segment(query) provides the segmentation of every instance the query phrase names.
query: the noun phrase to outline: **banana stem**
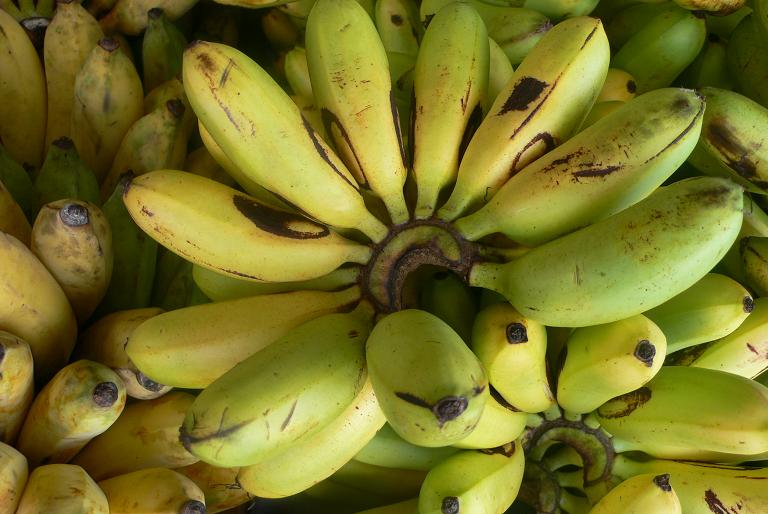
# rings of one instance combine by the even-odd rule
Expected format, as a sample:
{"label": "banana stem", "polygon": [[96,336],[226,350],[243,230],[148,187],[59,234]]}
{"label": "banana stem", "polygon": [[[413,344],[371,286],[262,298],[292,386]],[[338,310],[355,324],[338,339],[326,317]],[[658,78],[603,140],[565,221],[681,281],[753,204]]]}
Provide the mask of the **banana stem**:
{"label": "banana stem", "polygon": [[468,282],[470,286],[483,288],[492,290],[504,294],[500,290],[498,276],[502,275],[504,265],[490,262],[478,262],[473,264],[470,270]]}

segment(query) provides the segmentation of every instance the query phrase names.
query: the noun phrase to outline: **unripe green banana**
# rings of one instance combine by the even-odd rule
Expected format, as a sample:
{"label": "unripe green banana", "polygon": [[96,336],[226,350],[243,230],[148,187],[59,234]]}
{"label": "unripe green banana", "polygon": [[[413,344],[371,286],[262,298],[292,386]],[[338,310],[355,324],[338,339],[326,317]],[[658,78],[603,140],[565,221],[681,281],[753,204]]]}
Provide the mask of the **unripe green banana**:
{"label": "unripe green banana", "polygon": [[[428,472],[421,470],[413,470],[392,468],[367,464],[351,459],[327,480],[335,484],[350,487],[374,497],[378,494],[390,502],[416,497]],[[377,502],[379,506],[385,502]]]}
{"label": "unripe green banana", "polygon": [[184,307],[211,302],[195,284],[192,275],[192,263],[163,247],[157,261],[155,279],[153,286],[151,303],[167,311],[179,309]]}
{"label": "unripe green banana", "polygon": [[528,413],[515,410],[502,398],[498,397],[495,391],[491,389],[491,396],[487,401],[479,421],[473,430],[467,437],[452,445],[453,447],[467,449],[486,449],[500,447],[515,440],[521,436],[525,430],[529,417]]}
{"label": "unripe green banana", "polygon": [[526,8],[535,10],[557,21],[577,16],[582,16],[589,15],[595,8],[598,4],[599,0],[525,0],[522,5]]}
{"label": "unripe green banana", "polygon": [[181,17],[196,4],[198,0],[117,0],[110,12],[99,20],[102,28],[107,35],[117,32],[127,35],[135,36],[144,31],[148,24],[147,11],[152,8],[161,8],[169,20],[174,21]]}
{"label": "unripe green banana", "polygon": [[489,74],[486,93],[482,100],[482,108],[483,114],[488,113],[499,94],[512,77],[514,73],[514,68],[503,50],[496,41],[489,37]]}
{"label": "unripe green banana", "polygon": [[45,161],[35,178],[34,185],[38,195],[38,208],[48,203],[67,198],[87,201],[95,205],[100,205],[99,186],[93,171],[83,162],[72,140],[66,137],[62,137],[55,140],[48,150]]}
{"label": "unripe green banana", "polygon": [[419,43],[423,35],[424,28],[419,17],[419,6],[415,0],[376,0],[374,7],[374,14],[373,18],[383,46],[388,53],[393,52],[410,55],[415,57],[419,51]]}
{"label": "unripe green banana", "polygon": [[489,395],[486,374],[481,363],[451,327],[435,316],[423,311],[412,309],[392,313],[377,323],[366,344],[366,355],[369,371],[378,399],[390,425],[405,440],[413,444],[430,447],[446,446],[458,442],[470,434],[479,421]]}
{"label": "unripe green banana", "polygon": [[589,514],[644,514],[648,513],[661,514],[682,514],[682,509],[680,501],[671,483],[669,474],[656,475],[652,474],[641,474],[627,479],[622,482],[601,499],[589,512]]}
{"label": "unripe green banana", "polygon": [[641,451],[658,458],[713,461],[718,462],[740,462],[759,459],[768,452],[768,388],[757,382],[731,373],[703,368],[683,366],[664,366],[651,381],[637,390],[612,399],[597,409],[596,418],[604,429],[613,436],[612,442],[617,451]]}
{"label": "unripe green banana", "polygon": [[752,13],[744,17],[730,34],[726,50],[729,69],[737,84],[737,90],[746,96],[768,108],[768,55],[766,42],[759,28],[759,22],[756,15]]}
{"label": "unripe green banana", "polygon": [[14,160],[2,144],[0,142],[0,180],[20,206],[24,212],[29,222],[33,222],[37,212],[38,201],[36,192],[30,174],[19,163]]}
{"label": "unripe green banana", "polygon": [[719,16],[708,13],[706,15],[707,28],[709,33],[713,34],[725,39],[729,39],[733,31],[743,18],[753,12],[752,7],[745,4],[740,8],[734,12],[725,16]]}
{"label": "unripe green banana", "polygon": [[156,399],[138,401],[127,405],[118,419],[108,430],[91,440],[70,462],[82,466],[96,481],[143,469],[155,467],[163,467],[174,468],[188,465],[200,460],[185,449],[179,439],[179,428],[195,397],[188,392],[172,391]]}
{"label": "unripe green banana", "polygon": [[[14,444],[21,428],[34,395],[34,387],[32,354],[29,345],[21,339],[8,332],[0,331],[0,385],[0,443]],[[4,490],[0,485],[0,491]]]}
{"label": "unripe green banana", "polygon": [[397,503],[365,510],[357,512],[356,514],[418,514],[418,499],[412,499],[399,502]]}
{"label": "unripe green banana", "polygon": [[520,313],[547,325],[575,327],[606,323],[629,317],[659,305],[685,290],[699,280],[722,258],[737,236],[742,220],[743,194],[739,186],[725,179],[699,177],[680,181],[659,189],[640,202],[606,219],[538,247],[507,264],[477,263],[470,271],[470,285],[483,287],[501,292]]}
{"label": "unripe green banana", "polygon": [[[329,314],[302,324],[287,333],[275,342],[241,362],[208,386],[196,399],[188,412],[181,429],[181,439],[186,447],[203,461],[220,466],[244,466],[261,462],[310,437],[340,415],[359,392],[364,382],[364,341],[370,329],[370,321],[359,313]],[[297,369],[303,370],[300,375],[295,374]]]}
{"label": "unripe green banana", "polygon": [[[185,50],[183,70],[185,90],[196,114],[224,153],[242,173],[318,220],[335,226],[358,229],[375,241],[382,240],[387,231],[385,226],[367,211],[354,178],[341,161],[305,122],[298,107],[264,70],[242,53],[225,45],[198,42]],[[282,169],[281,173],[275,174],[274,169]]]}
{"label": "unripe green banana", "polygon": [[444,7],[434,15],[425,33],[416,61],[414,76],[414,107],[411,120],[413,133],[411,144],[414,150],[413,171],[418,191],[415,218],[429,218],[436,208],[441,191],[455,181],[463,148],[482,118],[481,104],[486,94],[489,72],[489,47],[487,31],[482,19],[469,4],[455,3]]}
{"label": "unripe green banana", "polygon": [[25,457],[20,452],[10,445],[0,441],[0,491],[4,491],[0,496],[0,510],[9,514],[15,513],[20,500],[28,478],[28,465]]}
{"label": "unripe green banana", "polygon": [[765,296],[768,291],[768,263],[766,259],[768,258],[768,237],[751,236],[741,239],[739,249],[741,256],[741,261],[746,283],[760,296]]}
{"label": "unripe green banana", "polygon": [[679,81],[687,87],[698,89],[707,86],[729,90],[735,89],[735,80],[728,69],[726,50],[726,42],[717,35],[710,33],[700,53],[691,64],[679,77]]}
{"label": "unripe green banana", "polygon": [[92,439],[107,430],[122,413],[126,400],[125,387],[118,375],[104,365],[89,360],[79,360],[62,368],[35,397],[24,422],[16,446],[26,456],[31,467],[46,464],[67,462]]}
{"label": "unripe green banana", "polygon": [[295,95],[314,100],[314,96],[307,62],[306,50],[300,46],[295,46],[285,54],[284,67],[284,71],[288,84]]}
{"label": "unripe green banana", "polygon": [[487,371],[490,383],[506,402],[525,412],[543,412],[555,404],[554,395],[550,388],[547,371],[546,353],[547,347],[547,334],[543,325],[520,314],[509,304],[505,302],[488,305],[476,315],[472,331],[471,348]]}
{"label": "unripe green banana", "polygon": [[98,482],[99,487],[103,490],[109,505],[109,514],[207,514],[204,493],[193,481],[182,474],[170,469],[160,468],[149,468],[128,473],[104,480]]}
{"label": "unripe green banana", "polygon": [[182,69],[182,55],[187,42],[182,32],[167,18],[163,9],[154,7],[147,11],[148,22],[142,41],[143,82],[145,91],[149,91],[180,74]]}
{"label": "unripe green banana", "polygon": [[15,514],[36,514],[46,512],[68,513],[111,514],[105,494],[89,475],[79,466],[67,464],[50,464],[37,467],[30,473]]}
{"label": "unripe green banana", "polygon": [[470,142],[459,166],[456,185],[448,201],[437,213],[442,220],[451,221],[491,197],[511,176],[570,136],[579,127],[598,94],[608,68],[609,54],[608,43],[600,21],[592,18],[580,17],[564,21],[548,32],[515,71],[512,78],[496,100]]}
{"label": "unripe green banana", "polygon": [[216,467],[201,461],[173,470],[182,474],[192,480],[203,492],[205,499],[206,513],[211,514],[226,511],[242,505],[253,498],[236,480],[240,467],[225,468]]}
{"label": "unripe green banana", "polygon": [[412,444],[400,437],[389,424],[385,423],[374,436],[354,457],[356,461],[377,466],[393,468],[427,471],[443,459],[459,451],[456,447],[425,447]]}
{"label": "unripe green banana", "polygon": [[688,347],[722,338],[735,331],[750,314],[754,307],[754,299],[742,285],[725,275],[709,273],[687,289],[660,305],[643,313],[662,329],[667,339],[667,355]]}
{"label": "unripe green banana", "polygon": [[679,11],[679,7],[672,0],[643,1],[629,0],[612,15],[607,15],[604,11],[609,4],[616,4],[620,2],[610,2],[603,0],[600,4],[595,14],[604,21],[606,32],[613,54],[642,29],[655,17],[667,11]]}
{"label": "unripe green banana", "polygon": [[752,236],[768,237],[768,216],[756,202],[751,198],[750,194],[745,193],[743,203],[743,220],[741,229],[736,240],[723,258],[718,264],[716,270],[725,274],[731,277],[738,282],[746,284],[748,280],[744,267],[742,253],[742,245],[741,241]]}
{"label": "unripe green banana", "polygon": [[612,398],[635,390],[649,382],[661,368],[666,354],[667,344],[664,333],[653,321],[640,314],[630,318],[606,324],[574,329],[568,340],[566,355],[557,379],[557,403],[568,413],[584,414],[593,411]]}
{"label": "unripe green banana", "polygon": [[157,382],[171,386],[198,389],[205,388],[242,361],[282,338],[300,324],[327,314],[349,310],[360,300],[360,289],[355,286],[336,292],[300,291],[250,297],[189,307],[164,313],[147,320],[134,330],[125,348],[126,353],[144,375]]}
{"label": "unripe green banana", "polygon": [[420,514],[458,513],[467,514],[502,514],[511,506],[517,496],[522,481],[524,468],[524,459],[522,446],[517,440],[502,448],[485,452],[481,451],[463,451],[449,457],[431,469],[428,473],[419,494],[418,510]]}
{"label": "unripe green banana", "polygon": [[419,308],[436,316],[448,324],[465,342],[470,342],[473,324],[477,310],[477,303],[474,291],[453,273],[441,271],[430,275],[420,289]]}
{"label": "unripe green banana", "polygon": [[10,235],[14,237],[27,246],[30,244],[31,231],[31,227],[20,205],[18,204],[9,191],[0,180],[0,231]]}
{"label": "unripe green banana", "polygon": [[[511,177],[486,205],[476,212],[455,222],[455,227],[468,239],[475,240],[498,231],[524,245],[535,246],[596,222],[627,208],[651,194],[684,162],[697,142],[701,128],[704,101],[692,90],[665,88],[642,95],[630,101]],[[559,207],[552,210],[553,202]]]}

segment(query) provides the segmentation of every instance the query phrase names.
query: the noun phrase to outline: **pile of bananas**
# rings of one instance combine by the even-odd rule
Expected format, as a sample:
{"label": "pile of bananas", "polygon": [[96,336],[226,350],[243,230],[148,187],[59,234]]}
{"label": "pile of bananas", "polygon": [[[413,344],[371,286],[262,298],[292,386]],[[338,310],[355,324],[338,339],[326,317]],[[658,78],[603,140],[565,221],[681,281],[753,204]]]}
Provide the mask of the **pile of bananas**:
{"label": "pile of bananas", "polygon": [[766,514],[768,504],[768,204],[768,0],[526,0],[518,3],[483,0],[329,0],[200,2],[193,0],[0,1],[0,477],[0,513],[202,514],[206,512],[377,514]]}

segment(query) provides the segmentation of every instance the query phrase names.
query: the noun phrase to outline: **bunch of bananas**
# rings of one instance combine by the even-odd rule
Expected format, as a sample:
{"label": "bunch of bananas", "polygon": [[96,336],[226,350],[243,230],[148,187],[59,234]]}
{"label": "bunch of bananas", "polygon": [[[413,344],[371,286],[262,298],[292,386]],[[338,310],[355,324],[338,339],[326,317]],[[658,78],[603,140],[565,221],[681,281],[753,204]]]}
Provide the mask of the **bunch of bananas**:
{"label": "bunch of bananas", "polygon": [[0,2],[0,142],[0,513],[50,512],[180,514],[228,512],[415,514],[765,513],[768,507],[768,310],[768,153],[768,0],[599,1],[369,0],[228,1],[218,4],[179,0]]}

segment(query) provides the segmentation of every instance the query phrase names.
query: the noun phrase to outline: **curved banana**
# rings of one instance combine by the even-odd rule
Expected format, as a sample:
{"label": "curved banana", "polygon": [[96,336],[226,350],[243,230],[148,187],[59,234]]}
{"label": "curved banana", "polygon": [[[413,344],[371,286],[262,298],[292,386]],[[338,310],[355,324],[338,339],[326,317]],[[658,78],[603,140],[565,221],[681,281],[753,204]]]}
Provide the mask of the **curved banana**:
{"label": "curved banana", "polygon": [[162,83],[147,93],[144,98],[144,115],[148,114],[160,108],[166,108],[169,100],[180,100],[184,106],[181,123],[181,130],[177,131],[177,136],[180,142],[175,145],[173,158],[175,162],[179,162],[183,160],[182,156],[176,154],[186,154],[186,143],[188,139],[194,135],[199,124],[196,116],[188,100],[181,80],[177,77],[174,77]]}
{"label": "curved banana", "polygon": [[514,69],[509,59],[496,41],[489,37],[489,74],[486,93],[482,100],[482,111],[484,115],[488,113],[496,99],[514,74]]}
{"label": "curved banana", "polygon": [[[696,144],[701,129],[704,101],[695,91],[669,88],[653,91],[629,101],[619,108],[514,175],[498,191],[488,203],[476,212],[455,222],[456,227],[467,239],[476,240],[493,232],[500,232],[515,241],[526,245],[535,246],[601,220],[638,202],[654,191],[684,162]],[[553,201],[559,208],[552,209]]]}
{"label": "curved banana", "polygon": [[213,466],[202,461],[199,461],[193,464],[179,468],[173,470],[192,480],[203,492],[205,499],[206,512],[210,514],[226,511],[242,505],[253,498],[237,481],[237,477],[240,467],[225,468]]}
{"label": "curved banana", "polygon": [[149,91],[180,74],[182,69],[182,55],[187,43],[185,36],[167,16],[162,8],[154,7],[147,11],[147,27],[143,34],[142,45],[142,64],[144,90]]}
{"label": "curved banana", "polygon": [[636,97],[637,91],[637,86],[632,75],[626,71],[616,68],[610,67],[607,72],[605,80],[601,90],[595,102],[596,104],[604,102],[615,101],[627,102]]}
{"label": "curved banana", "polygon": [[295,95],[312,100],[314,100],[314,96],[308,67],[306,51],[302,46],[295,46],[285,54],[284,65],[284,72],[289,86],[291,90]]}
{"label": "curved banana", "polygon": [[117,32],[127,35],[135,36],[141,34],[146,28],[149,22],[147,12],[152,8],[161,8],[170,21],[174,21],[181,17],[196,4],[198,0],[117,0],[111,10],[99,20],[102,28],[107,35]]}
{"label": "curved banana", "polygon": [[501,292],[520,313],[547,325],[575,327],[606,323],[638,314],[659,305],[685,290],[703,277],[723,256],[736,238],[742,222],[743,194],[739,186],[725,179],[698,177],[680,181],[659,189],[640,202],[606,219],[538,247],[507,264],[478,263],[472,266],[469,279],[470,284]]}
{"label": "curved banana", "polygon": [[182,168],[183,170],[214,180],[230,187],[236,187],[236,182],[218,163],[205,146],[201,146],[196,149],[189,152],[186,157]]}
{"label": "curved banana", "polygon": [[754,12],[743,18],[733,30],[729,37],[726,49],[727,59],[730,71],[735,80],[738,90],[748,97],[768,108],[768,89],[766,80],[768,76],[768,54],[764,37],[759,28],[760,24]]}
{"label": "curved banana", "polygon": [[487,31],[482,19],[469,4],[455,3],[443,8],[434,15],[425,33],[416,61],[414,76],[414,106],[411,120],[413,133],[411,144],[414,150],[413,171],[418,192],[415,218],[429,218],[437,207],[440,193],[456,179],[459,162],[463,148],[482,118],[481,104],[486,94],[489,75],[489,47]]}
{"label": "curved banana", "polygon": [[725,337],[737,329],[750,315],[754,307],[754,300],[747,290],[739,283],[724,275],[713,273],[708,273],[692,286],[660,305],[643,313],[662,330],[667,340],[667,354],[671,354],[679,350]]}
{"label": "curved banana", "polygon": [[565,21],[548,31],[520,65],[473,136],[459,165],[456,185],[446,204],[436,213],[439,218],[450,221],[487,200],[512,176],[528,164],[570,137],[581,124],[598,94],[608,68],[609,54],[608,42],[600,20],[578,16]]}
{"label": "curved banana", "polygon": [[63,199],[83,200],[95,205],[101,205],[98,181],[92,170],[83,162],[72,140],[66,137],[62,137],[55,140],[48,149],[48,152],[42,166],[35,177],[34,186],[37,191],[38,209],[48,203]]}
{"label": "curved banana", "polygon": [[0,180],[20,206],[24,212],[29,222],[33,222],[37,213],[38,203],[37,196],[31,176],[23,166],[14,160],[4,146],[0,142]]}
{"label": "curved banana", "polygon": [[519,438],[525,430],[529,417],[528,413],[515,410],[502,398],[498,397],[495,391],[491,389],[491,396],[487,401],[477,425],[468,436],[452,445],[456,448],[471,449],[487,449],[501,447]]}
{"label": "curved banana", "polygon": [[707,86],[722,89],[731,90],[735,89],[735,80],[728,69],[726,46],[726,42],[715,34],[709,33],[704,46],[696,58],[679,77],[680,82],[686,86],[699,89]]}
{"label": "curved banana", "polygon": [[207,513],[204,493],[193,481],[182,474],[171,469],[159,468],[150,468],[124,474],[98,482],[98,486],[103,490],[109,505],[109,514],[203,514]]}
{"label": "curved banana", "polygon": [[669,474],[640,474],[627,479],[614,488],[605,496],[590,510],[588,514],[682,514],[682,509],[680,501],[671,483]]}
{"label": "curved banana", "polygon": [[739,250],[741,255],[742,267],[745,277],[745,281],[759,296],[765,296],[768,291],[768,264],[765,259],[768,255],[768,237],[750,236],[740,240]]}
{"label": "curved banana", "polygon": [[442,271],[432,273],[420,287],[419,308],[438,317],[448,324],[465,342],[469,343],[472,333],[472,327],[477,311],[477,304],[475,292],[453,273]]}
{"label": "curved banana", "polygon": [[0,178],[0,231],[14,237],[29,247],[31,235],[31,227],[21,207],[14,198],[11,193],[4,185]]}
{"label": "curved banana", "polygon": [[79,466],[67,464],[50,464],[37,467],[30,473],[15,514],[36,514],[44,512],[79,512],[93,514],[111,514],[104,492],[84,470]]}
{"label": "curved banana", "polygon": [[[34,396],[33,364],[32,355],[29,345],[21,339],[8,332],[0,331],[0,443],[14,444],[21,429]],[[0,486],[0,491],[4,490]]]}
{"label": "curved banana", "polygon": [[385,423],[363,448],[354,455],[354,460],[363,463],[383,467],[427,471],[442,460],[458,451],[458,449],[450,446],[440,447],[425,447],[412,444],[400,437],[389,424]]}
{"label": "curved banana", "polygon": [[20,500],[28,478],[28,465],[25,457],[20,452],[10,445],[0,441],[0,511],[11,514],[16,512],[17,507]]}
{"label": "curved banana", "polygon": [[547,337],[545,326],[520,314],[508,302],[490,304],[479,311],[474,322],[470,346],[487,371],[491,385],[507,403],[522,411],[534,413],[544,411],[553,406],[555,402],[554,395],[550,388],[546,363]]}

